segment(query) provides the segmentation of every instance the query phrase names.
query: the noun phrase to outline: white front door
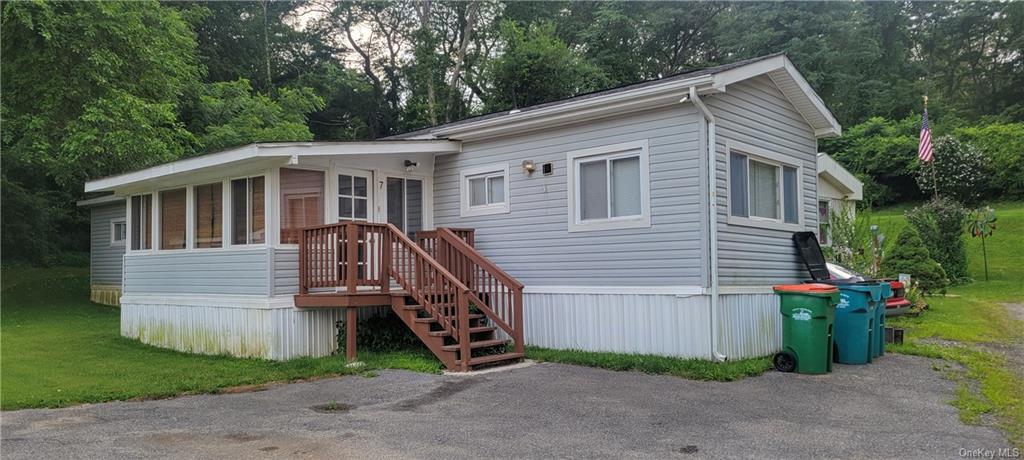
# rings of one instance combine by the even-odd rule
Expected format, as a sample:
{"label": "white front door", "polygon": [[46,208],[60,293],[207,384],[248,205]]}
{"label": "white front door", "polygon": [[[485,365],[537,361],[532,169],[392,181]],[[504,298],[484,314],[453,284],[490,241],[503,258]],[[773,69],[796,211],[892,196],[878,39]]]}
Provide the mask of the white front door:
{"label": "white front door", "polygon": [[338,168],[336,179],[337,183],[337,213],[336,217],[339,222],[354,220],[361,221],[371,221],[373,217],[373,201],[372,172],[368,171]]}

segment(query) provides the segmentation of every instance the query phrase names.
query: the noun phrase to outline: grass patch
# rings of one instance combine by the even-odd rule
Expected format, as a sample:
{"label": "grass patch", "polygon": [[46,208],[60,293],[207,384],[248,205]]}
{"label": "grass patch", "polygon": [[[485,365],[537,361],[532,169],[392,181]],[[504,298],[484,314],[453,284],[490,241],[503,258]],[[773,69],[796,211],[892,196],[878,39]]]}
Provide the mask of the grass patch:
{"label": "grass patch", "polygon": [[3,307],[0,323],[0,358],[3,364],[0,374],[0,408],[5,410],[36,407],[58,407],[115,400],[168,397],[182,394],[213,393],[229,387],[352,374],[374,375],[373,369],[390,368],[435,373],[441,370],[441,363],[428,352],[408,350],[384,353],[360,352],[359,357],[367,366],[360,368],[347,368],[344,357],[302,358],[282,362],[265,360],[189,354],[145,345],[119,336],[119,309],[93,304],[88,301],[88,268],[4,270],[0,303]]}
{"label": "grass patch", "polygon": [[609,352],[597,352],[573,350],[559,350],[536,347],[526,347],[527,358],[539,361],[578,365],[618,371],[632,371],[650,374],[671,375],[689,379],[715,381],[733,381],[747,377],[760,375],[771,368],[770,358],[766,357],[718,363],[705,360],[676,358],[653,355],[626,354]]}
{"label": "grass patch", "polygon": [[[1007,353],[1021,353],[1024,348],[1024,324],[1012,315],[1003,304],[1024,302],[1024,229],[1024,203],[994,203],[999,218],[997,232],[987,240],[990,280],[984,281],[980,240],[970,237],[967,243],[969,275],[976,281],[969,284],[949,288],[949,296],[928,297],[930,308],[918,318],[891,318],[888,325],[906,329],[906,344],[892,347],[893,351],[959,363],[964,370],[945,372],[959,385],[952,404],[959,409],[961,419],[967,423],[981,423],[987,418],[995,418],[996,422],[1007,434],[1012,444],[1024,448],[1024,371],[1019,364],[1007,359]],[[882,211],[872,216],[887,235],[893,235],[906,223],[901,212]]]}

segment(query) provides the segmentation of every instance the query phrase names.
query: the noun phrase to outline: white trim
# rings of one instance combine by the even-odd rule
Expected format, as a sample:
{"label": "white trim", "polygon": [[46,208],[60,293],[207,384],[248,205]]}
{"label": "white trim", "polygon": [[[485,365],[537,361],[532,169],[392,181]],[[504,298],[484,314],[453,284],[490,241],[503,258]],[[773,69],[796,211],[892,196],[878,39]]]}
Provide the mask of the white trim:
{"label": "white trim", "polygon": [[696,77],[670,81],[612,93],[585,98],[577,101],[568,101],[550,106],[522,111],[511,111],[503,116],[438,128],[431,133],[434,137],[441,138],[450,137],[465,141],[524,132],[537,129],[547,129],[571,123],[578,123],[613,115],[621,115],[630,112],[675,104],[679,101],[680,92],[691,86],[712,83],[711,75],[701,75]]}
{"label": "white trim", "polygon": [[[614,229],[647,228],[651,226],[650,188],[649,145],[647,139],[643,140],[602,146],[568,152],[566,156],[566,162],[567,172],[566,176],[567,186],[568,232],[578,232]],[[640,216],[616,217],[610,217],[606,219],[584,221],[579,218],[578,208],[580,188],[578,182],[580,160],[589,159],[610,159],[631,157],[638,156],[640,161],[640,200],[641,212]],[[611,173],[609,169],[608,176],[610,181]]]}
{"label": "white trim", "polygon": [[[726,172],[725,176],[727,195],[727,224],[735,225],[791,231],[800,231],[804,230],[803,201],[803,167],[798,161],[786,156],[744,143],[728,140],[726,144]],[[777,167],[779,193],[778,210],[780,216],[776,219],[754,216],[745,217],[732,215],[731,158],[734,152],[746,156],[748,160],[747,177],[747,190],[748,194],[752,192],[749,183],[750,171],[749,160]],[[797,192],[796,197],[797,223],[785,222],[785,185],[783,167],[788,167],[796,169]],[[748,197],[748,215],[750,212],[751,201]]]}
{"label": "white trim", "polygon": [[817,155],[817,170],[819,182],[823,178],[827,180],[840,191],[844,193],[842,198],[857,201],[863,199],[863,183],[830,156],[824,153],[819,152]]}
{"label": "white trim", "polygon": [[[126,242],[129,237],[128,230],[127,217],[120,219],[112,219],[110,222],[110,247],[126,247]],[[116,233],[115,229],[117,224],[124,224],[125,228],[125,238],[121,240],[116,240],[115,237]]]}
{"label": "white trim", "polygon": [[270,309],[288,309],[295,308],[293,295],[277,296],[246,295],[208,294],[204,295],[184,294],[122,294],[120,301],[121,305],[153,305],[183,307],[200,307],[265,310]]}
{"label": "white trim", "polygon": [[279,158],[283,160],[298,156],[351,155],[377,154],[386,155],[425,153],[461,153],[461,143],[456,141],[440,140],[391,140],[387,141],[348,142],[269,143],[252,144],[223,151],[177,161],[137,171],[86,182],[84,190],[88,192],[109,191],[122,187],[171,175],[189,173],[202,169],[261,158]]}
{"label": "white trim", "polygon": [[125,201],[127,197],[121,196],[117,196],[110,194],[111,195],[106,195],[89,199],[81,200],[75,204],[80,207],[85,207],[96,206],[105,204],[114,203],[120,201]]}
{"label": "white trim", "polygon": [[617,295],[625,294],[632,295],[681,295],[685,296],[696,295],[701,295],[705,293],[705,288],[698,286],[525,286],[523,294],[584,294]]}
{"label": "white trim", "polygon": [[[464,169],[460,171],[459,183],[460,209],[460,217],[467,217],[510,213],[510,191],[509,164],[505,163],[479,166]],[[470,179],[474,179],[482,177],[486,179],[499,176],[503,177],[504,198],[502,202],[475,206],[471,205],[471,190],[468,184]],[[484,187],[486,191],[490,187]]]}

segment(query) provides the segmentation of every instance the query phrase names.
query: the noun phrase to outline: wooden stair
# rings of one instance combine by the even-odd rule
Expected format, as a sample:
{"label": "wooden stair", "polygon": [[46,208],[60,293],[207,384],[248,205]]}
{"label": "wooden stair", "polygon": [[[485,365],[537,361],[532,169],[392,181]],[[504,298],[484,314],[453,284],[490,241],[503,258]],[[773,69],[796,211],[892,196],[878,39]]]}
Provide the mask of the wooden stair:
{"label": "wooden stair", "polygon": [[[450,369],[462,368],[461,346],[452,336],[451,332],[442,328],[440,323],[436,318],[428,316],[423,306],[416,303],[415,299],[407,296],[394,296],[391,306],[392,310],[427,347],[436,356]],[[488,324],[488,320],[484,314],[469,314],[470,353],[468,368],[473,369],[511,364],[521,361],[524,357],[524,353],[509,352],[508,348],[512,341],[508,339],[497,338],[497,327]],[[457,324],[456,316],[445,318]]]}

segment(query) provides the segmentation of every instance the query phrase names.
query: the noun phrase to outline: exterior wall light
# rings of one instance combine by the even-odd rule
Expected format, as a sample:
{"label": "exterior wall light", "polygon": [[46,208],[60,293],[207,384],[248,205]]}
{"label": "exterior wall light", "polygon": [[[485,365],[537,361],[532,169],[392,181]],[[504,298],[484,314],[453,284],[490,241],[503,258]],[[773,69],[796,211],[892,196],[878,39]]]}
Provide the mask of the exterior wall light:
{"label": "exterior wall light", "polygon": [[533,161],[531,160],[524,160],[522,164],[522,166],[524,173],[529,174],[527,175],[532,174],[535,170],[535,165]]}

